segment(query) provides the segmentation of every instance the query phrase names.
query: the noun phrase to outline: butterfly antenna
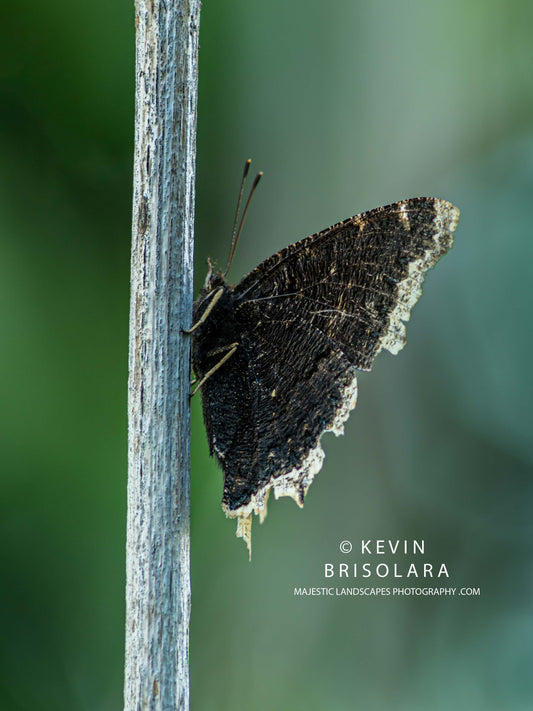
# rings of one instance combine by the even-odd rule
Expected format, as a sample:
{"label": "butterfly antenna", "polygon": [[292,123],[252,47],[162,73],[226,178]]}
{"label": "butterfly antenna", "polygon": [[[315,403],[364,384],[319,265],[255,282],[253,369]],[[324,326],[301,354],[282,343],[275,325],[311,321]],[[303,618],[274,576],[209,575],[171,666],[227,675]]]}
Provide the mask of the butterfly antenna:
{"label": "butterfly antenna", "polygon": [[226,275],[231,263],[235,249],[234,247],[236,239],[236,235],[237,223],[241,204],[244,187],[249,168],[251,163],[251,159],[248,159],[245,164],[240,187],[235,215],[232,232],[232,237],[228,259],[225,271],[224,272],[224,276]]}
{"label": "butterfly antenna", "polygon": [[[243,227],[244,222],[252,197],[263,174],[261,171],[256,176],[245,205],[238,229],[236,233],[232,239],[232,243],[227,265],[223,275],[226,276],[234,256],[239,238]],[[247,173],[247,167],[245,167],[245,173]],[[239,206],[240,204],[240,197],[239,199]],[[241,195],[242,193],[242,187],[241,189]]]}

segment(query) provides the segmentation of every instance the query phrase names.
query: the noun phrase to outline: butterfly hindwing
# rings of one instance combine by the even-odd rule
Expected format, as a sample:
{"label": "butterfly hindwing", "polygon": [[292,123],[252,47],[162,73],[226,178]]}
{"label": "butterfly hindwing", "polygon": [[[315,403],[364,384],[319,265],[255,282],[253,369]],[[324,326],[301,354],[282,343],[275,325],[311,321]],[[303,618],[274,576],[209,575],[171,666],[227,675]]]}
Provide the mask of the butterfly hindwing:
{"label": "butterfly hindwing", "polygon": [[[227,455],[225,463],[226,474],[223,503],[228,513],[248,504],[261,488],[273,486],[276,494],[289,493],[301,504],[311,480],[296,482],[304,472],[303,463],[311,451],[316,448],[321,434],[332,427],[344,400],[344,393],[354,380],[355,372],[342,350],[324,334],[305,323],[297,326],[282,319],[263,319],[248,332],[243,332],[242,347],[248,366],[248,398],[252,406],[247,419],[242,422],[242,438],[237,438]],[[247,448],[250,430],[254,433],[255,442],[252,450]],[[283,480],[290,472],[291,485]]]}

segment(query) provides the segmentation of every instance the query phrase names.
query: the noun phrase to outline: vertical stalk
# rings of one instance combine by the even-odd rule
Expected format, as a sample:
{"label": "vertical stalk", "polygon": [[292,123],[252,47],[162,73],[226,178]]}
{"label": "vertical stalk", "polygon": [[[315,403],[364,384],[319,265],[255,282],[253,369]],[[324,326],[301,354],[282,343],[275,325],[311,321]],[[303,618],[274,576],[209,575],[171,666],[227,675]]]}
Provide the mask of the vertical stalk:
{"label": "vertical stalk", "polygon": [[189,709],[190,535],[190,423],[189,390],[190,342],[181,329],[190,326],[192,299],[192,274],[194,219],[197,88],[197,64],[200,0],[136,0],[136,84],[135,137],[128,402],[129,427],[125,683],[124,711]]}

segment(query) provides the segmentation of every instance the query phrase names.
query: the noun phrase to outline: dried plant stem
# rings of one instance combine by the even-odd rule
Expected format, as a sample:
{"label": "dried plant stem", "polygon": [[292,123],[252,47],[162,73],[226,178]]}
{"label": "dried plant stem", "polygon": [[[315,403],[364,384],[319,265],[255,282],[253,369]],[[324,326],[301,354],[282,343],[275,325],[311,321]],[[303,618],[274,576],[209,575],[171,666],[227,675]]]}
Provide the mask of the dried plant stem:
{"label": "dried plant stem", "polygon": [[129,436],[125,676],[124,707],[126,711],[189,710],[190,528],[189,518],[190,432],[189,387],[190,337],[181,332],[191,321],[197,90],[197,61],[200,0],[136,0],[136,98],[129,371]]}

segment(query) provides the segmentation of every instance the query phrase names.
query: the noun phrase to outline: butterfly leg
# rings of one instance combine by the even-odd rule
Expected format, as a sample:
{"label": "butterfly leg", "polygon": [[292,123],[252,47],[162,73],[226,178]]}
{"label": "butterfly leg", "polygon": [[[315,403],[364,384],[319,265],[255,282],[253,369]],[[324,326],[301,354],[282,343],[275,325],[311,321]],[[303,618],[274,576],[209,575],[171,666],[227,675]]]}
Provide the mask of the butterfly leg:
{"label": "butterfly leg", "polygon": [[238,347],[239,343],[233,343],[229,345],[215,351],[215,353],[222,352],[225,350],[230,349],[211,369],[207,372],[197,384],[191,394],[191,398],[209,378],[235,353]]}
{"label": "butterfly leg", "polygon": [[183,334],[189,334],[193,333],[196,329],[204,323],[213,309],[216,304],[222,295],[223,291],[222,286],[219,289],[213,292],[213,296],[209,305],[197,323],[193,325],[190,329],[182,329]]}

